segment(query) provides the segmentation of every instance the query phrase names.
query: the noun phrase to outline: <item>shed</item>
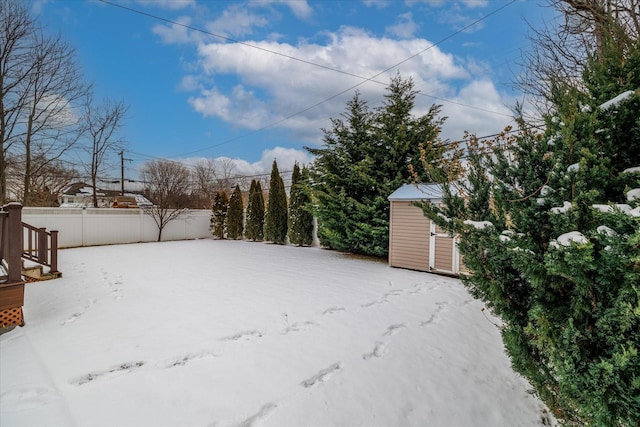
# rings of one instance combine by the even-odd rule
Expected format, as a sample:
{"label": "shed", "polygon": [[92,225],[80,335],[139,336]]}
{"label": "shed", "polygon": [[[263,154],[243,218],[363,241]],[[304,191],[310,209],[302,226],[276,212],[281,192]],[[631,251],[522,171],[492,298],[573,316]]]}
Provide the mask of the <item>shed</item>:
{"label": "shed", "polygon": [[456,275],[466,271],[460,257],[457,245],[457,239],[439,227],[431,220],[425,216],[421,208],[415,206],[414,202],[425,201],[434,204],[439,204],[442,200],[442,191],[439,184],[406,184],[400,187],[388,197],[390,205],[389,266],[422,271]]}

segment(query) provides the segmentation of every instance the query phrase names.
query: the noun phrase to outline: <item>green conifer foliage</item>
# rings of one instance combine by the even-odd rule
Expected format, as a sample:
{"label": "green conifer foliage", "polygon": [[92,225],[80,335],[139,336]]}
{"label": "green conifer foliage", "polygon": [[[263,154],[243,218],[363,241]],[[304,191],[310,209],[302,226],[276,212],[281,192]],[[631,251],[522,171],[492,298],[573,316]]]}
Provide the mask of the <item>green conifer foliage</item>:
{"label": "green conifer foliage", "polygon": [[288,224],[287,198],[283,181],[279,173],[276,160],[274,160],[272,167],[267,209],[265,217],[265,240],[280,244],[284,244],[286,240]]}
{"label": "green conifer foliage", "polygon": [[310,246],[313,242],[313,216],[311,202],[308,185],[308,170],[304,167],[301,173],[298,163],[295,163],[292,175],[292,182],[290,192],[289,223],[289,240],[291,244],[302,246]]}
{"label": "green conifer foliage", "polygon": [[[634,50],[618,51],[610,57],[594,59],[585,73],[585,90],[571,82],[557,83],[552,92],[554,111],[546,119],[545,133],[535,133],[521,120],[518,133],[469,145],[469,175],[453,185],[464,188],[465,199],[445,186],[445,207],[424,206],[425,213],[436,222],[460,236],[460,249],[472,274],[462,279],[473,295],[486,301],[491,310],[503,320],[501,331],[506,349],[516,370],[525,376],[559,419],[568,425],[619,426],[640,426],[640,239],[640,161],[640,75],[635,69],[622,72],[615,70],[640,58],[640,45]],[[493,225],[482,228],[468,220],[488,221]],[[626,97],[615,102],[606,102],[626,91]]]}
{"label": "green conifer foliage", "polygon": [[358,93],[347,104],[347,108],[341,119],[332,119],[332,128],[324,131],[324,147],[306,149],[316,156],[311,174],[315,212],[318,221],[318,236],[322,245],[329,248],[376,256],[386,256],[388,252],[389,218],[389,205],[388,196],[402,184],[416,179],[428,181],[428,174],[418,168],[418,175],[412,174],[409,165],[418,166],[422,159],[429,161],[439,158],[443,150],[431,144],[437,139],[443,119],[438,118],[439,106],[433,106],[426,115],[415,117],[412,113],[416,94],[413,81],[395,76],[387,89],[384,105],[372,112]]}
{"label": "green conifer foliage", "polygon": [[247,216],[245,234],[246,238],[255,241],[262,241],[264,237],[264,198],[260,182],[253,179],[251,184],[247,209]]}
{"label": "green conifer foliage", "polygon": [[229,200],[229,206],[226,217],[227,236],[231,239],[242,239],[243,235],[243,213],[244,209],[241,191],[237,184]]}
{"label": "green conifer foliage", "polygon": [[211,219],[210,221],[211,225],[211,229],[213,236],[219,239],[224,239],[226,234],[225,220],[228,207],[228,197],[224,191],[218,191],[214,196]]}

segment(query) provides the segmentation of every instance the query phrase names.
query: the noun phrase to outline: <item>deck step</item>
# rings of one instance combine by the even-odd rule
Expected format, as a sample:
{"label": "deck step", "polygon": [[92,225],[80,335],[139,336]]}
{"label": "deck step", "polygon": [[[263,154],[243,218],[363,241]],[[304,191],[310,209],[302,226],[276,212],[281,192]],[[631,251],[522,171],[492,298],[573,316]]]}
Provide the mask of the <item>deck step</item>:
{"label": "deck step", "polygon": [[22,270],[22,274],[25,278],[27,282],[41,281],[50,280],[58,278],[62,276],[61,272],[45,272],[43,266],[39,265],[35,265],[25,266],[23,264]]}

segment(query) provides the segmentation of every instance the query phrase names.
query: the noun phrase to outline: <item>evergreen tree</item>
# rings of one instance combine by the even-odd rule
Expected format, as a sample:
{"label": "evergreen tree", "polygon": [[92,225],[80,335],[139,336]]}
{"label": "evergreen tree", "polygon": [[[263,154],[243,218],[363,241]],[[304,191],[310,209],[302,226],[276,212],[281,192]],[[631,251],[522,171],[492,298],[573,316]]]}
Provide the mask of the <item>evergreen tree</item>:
{"label": "evergreen tree", "polygon": [[292,177],[292,182],[290,192],[289,221],[288,225],[289,231],[289,241],[293,244],[303,246],[310,246],[313,242],[313,216],[311,204],[311,199],[307,185],[308,179],[308,171],[305,166],[301,172],[298,164],[296,163],[293,170]]}
{"label": "evergreen tree", "polygon": [[247,239],[250,239],[254,241],[262,241],[264,237],[264,199],[261,185],[259,181],[252,180],[251,184],[247,209],[247,215],[245,235]]}
{"label": "evergreen tree", "polygon": [[243,213],[244,209],[241,190],[237,184],[229,200],[229,206],[227,211],[226,220],[227,236],[231,239],[242,239],[243,233]]}
{"label": "evergreen tree", "polygon": [[388,86],[384,105],[376,111],[371,111],[357,93],[347,104],[347,111],[342,114],[342,119],[332,119],[332,128],[324,131],[324,147],[306,149],[317,157],[311,171],[318,224],[318,236],[322,245],[329,248],[377,256],[386,256],[388,251],[389,217],[389,207],[388,196],[402,184],[416,179],[429,180],[427,172],[412,173],[411,165],[418,166],[422,160],[427,161],[439,159],[444,149],[432,143],[437,139],[443,119],[438,118],[439,106],[432,106],[426,115],[418,117],[412,115],[416,94],[413,81],[396,76]]}
{"label": "evergreen tree", "polygon": [[[529,380],[543,400],[569,425],[636,426],[640,423],[640,279],[640,204],[636,196],[640,192],[640,134],[640,75],[634,65],[640,56],[640,45],[632,50],[616,50],[611,40],[604,42],[603,57],[593,57],[585,73],[584,89],[572,82],[556,82],[550,94],[554,110],[546,119],[546,131],[535,135],[521,120],[519,133],[510,136],[505,133],[494,141],[478,142],[479,147],[469,146],[469,167],[471,173],[456,183],[470,197],[463,199],[443,185],[446,195],[444,208],[424,206],[425,213],[442,226],[460,235],[460,249],[471,275],[462,279],[475,296],[484,300],[503,321],[502,336],[514,367]],[[626,94],[614,102],[607,102],[619,94]]]}
{"label": "evergreen tree", "polygon": [[274,243],[280,244],[284,244],[287,236],[288,215],[287,210],[287,198],[283,181],[279,173],[276,160],[274,160],[272,167],[267,209],[265,217],[265,239]]}
{"label": "evergreen tree", "polygon": [[211,229],[213,236],[219,239],[224,239],[226,234],[225,222],[228,206],[228,197],[224,191],[218,191],[214,196],[211,219],[210,221],[211,225]]}

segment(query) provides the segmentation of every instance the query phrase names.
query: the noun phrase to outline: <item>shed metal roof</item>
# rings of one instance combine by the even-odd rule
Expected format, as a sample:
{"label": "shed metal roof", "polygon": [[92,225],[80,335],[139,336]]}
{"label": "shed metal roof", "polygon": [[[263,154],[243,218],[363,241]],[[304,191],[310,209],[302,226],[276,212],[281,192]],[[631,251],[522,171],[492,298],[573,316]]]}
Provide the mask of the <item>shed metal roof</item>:
{"label": "shed metal roof", "polygon": [[434,183],[427,184],[405,184],[392,193],[388,198],[389,201],[406,201],[429,200],[437,200],[442,199],[443,195],[440,184]]}

